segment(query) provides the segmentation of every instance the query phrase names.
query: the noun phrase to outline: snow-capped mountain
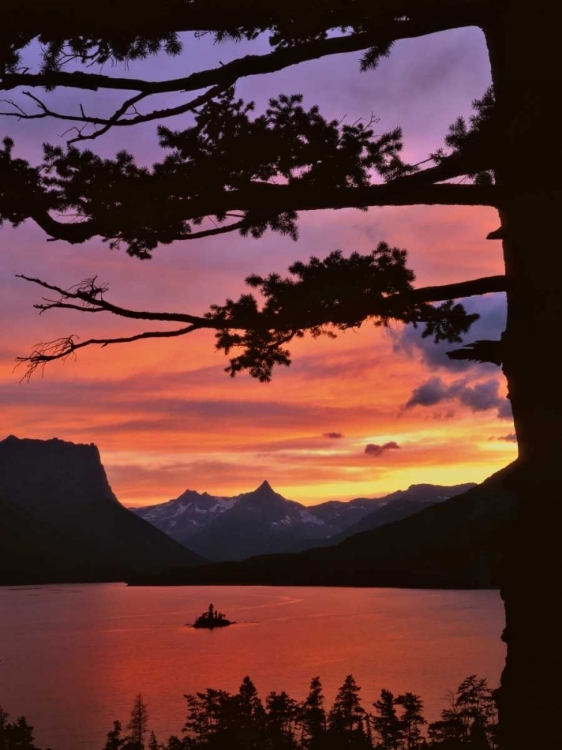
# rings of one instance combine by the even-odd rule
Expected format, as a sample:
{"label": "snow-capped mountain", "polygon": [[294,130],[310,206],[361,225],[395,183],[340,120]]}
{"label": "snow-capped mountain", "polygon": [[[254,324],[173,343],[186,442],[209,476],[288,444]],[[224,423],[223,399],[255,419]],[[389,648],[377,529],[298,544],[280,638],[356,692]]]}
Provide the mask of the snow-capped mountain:
{"label": "snow-capped mountain", "polygon": [[256,490],[233,497],[224,497],[188,490],[177,498],[161,504],[135,509],[135,513],[193,551],[213,560],[240,560],[255,555],[294,552],[339,541],[348,529],[356,529],[363,519],[369,519],[369,528],[391,523],[414,513],[431,504],[439,502],[467,490],[470,485],[447,487],[428,485],[412,485],[408,490],[395,493],[384,498],[358,498],[348,502],[330,501],[313,506],[306,506],[285,498],[273,490],[265,480]]}
{"label": "snow-capped mountain", "polygon": [[135,513],[167,533],[171,537],[184,541],[196,534],[224,512],[230,510],[236,503],[238,498],[213,496],[205,492],[201,494],[192,490],[187,490],[177,498],[161,504],[141,508],[133,509]]}

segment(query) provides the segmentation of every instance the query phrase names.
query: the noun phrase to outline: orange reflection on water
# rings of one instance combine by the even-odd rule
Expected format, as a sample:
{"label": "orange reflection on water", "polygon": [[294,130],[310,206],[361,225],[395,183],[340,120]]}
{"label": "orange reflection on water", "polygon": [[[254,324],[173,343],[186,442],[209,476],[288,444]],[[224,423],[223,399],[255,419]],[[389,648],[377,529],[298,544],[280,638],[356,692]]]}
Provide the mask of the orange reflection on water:
{"label": "orange reflection on water", "polygon": [[[321,676],[328,705],[349,672],[355,676],[367,709],[385,687],[396,693],[410,691],[423,696],[429,721],[438,718],[446,691],[455,688],[466,675],[475,673],[488,678],[492,687],[497,685],[504,657],[500,634],[504,623],[500,595],[494,591],[426,591],[383,589],[360,589],[237,587],[128,588],[120,584],[60,586],[0,590],[0,606],[7,615],[0,626],[0,653],[4,654],[0,680],[0,702],[11,715],[25,714],[36,728],[37,743],[52,746],[54,750],[97,750],[115,718],[126,722],[136,693],[141,692],[148,705],[151,726],[163,741],[170,733],[179,733],[185,719],[185,694],[213,687],[235,692],[246,674],[252,678],[263,700],[271,690],[284,690],[299,701],[306,696],[312,676]],[[184,626],[212,603],[238,624],[219,631],[194,630]]]}

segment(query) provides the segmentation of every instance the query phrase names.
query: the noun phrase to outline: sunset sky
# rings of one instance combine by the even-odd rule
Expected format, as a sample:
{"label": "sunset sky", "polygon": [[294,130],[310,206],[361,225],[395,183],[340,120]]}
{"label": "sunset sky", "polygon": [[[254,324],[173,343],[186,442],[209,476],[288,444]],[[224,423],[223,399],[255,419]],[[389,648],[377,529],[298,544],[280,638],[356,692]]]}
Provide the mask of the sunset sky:
{"label": "sunset sky", "polygon": [[[210,305],[245,292],[244,279],[249,273],[284,272],[294,260],[326,255],[333,250],[369,252],[381,241],[407,249],[419,285],[448,283],[502,272],[501,243],[484,239],[499,223],[493,208],[423,207],[325,211],[301,215],[299,242],[270,233],[258,241],[231,235],[157,248],[151,261],[133,259],[96,239],[77,247],[47,240],[33,223],[1,229],[0,360],[0,434],[97,444],[113,490],[126,506],[164,502],[188,488],[227,496],[256,488],[265,478],[286,497],[309,504],[327,500],[380,495],[421,482],[444,484],[480,481],[515,458],[516,450],[504,379],[497,367],[450,362],[444,354],[452,345],[435,345],[400,325],[383,331],[368,324],[333,339],[306,339],[292,345],[293,366],[275,371],[272,383],[262,384],[245,375],[232,379],[225,373],[226,357],[214,351],[214,334],[203,332],[179,339],[83,351],[75,362],[53,363],[28,383],[19,383],[24,371],[14,369],[15,356],[28,354],[33,344],[76,332],[82,337],[139,332],[140,326],[115,319],[56,310],[39,317],[32,305],[41,297],[40,289],[14,277],[21,272],[65,287],[95,275],[111,284],[107,299],[139,309],[204,313]],[[407,161],[418,162],[441,145],[449,124],[459,115],[470,115],[472,99],[482,96],[490,81],[485,43],[479,30],[467,29],[397,43],[390,57],[375,71],[359,73],[359,54],[342,55],[239,82],[236,93],[264,108],[270,95],[303,93],[305,108],[318,103],[324,116],[350,122],[376,115],[375,133],[403,126]],[[163,58],[128,67],[131,77],[174,78],[249,53],[267,53],[267,39],[247,44],[214,45],[206,38],[188,41],[182,58]],[[95,142],[95,149],[109,156],[126,147],[143,163],[162,158],[153,123],[136,129],[123,128]],[[60,144],[64,123],[2,121],[2,132],[15,138],[17,154],[38,162],[42,141]],[[466,340],[498,337],[504,326],[504,295],[490,295],[465,304],[483,315]],[[80,102],[109,112],[121,99],[115,95],[57,91],[49,97],[62,109],[76,111]],[[166,123],[176,129],[192,121],[189,116]]]}

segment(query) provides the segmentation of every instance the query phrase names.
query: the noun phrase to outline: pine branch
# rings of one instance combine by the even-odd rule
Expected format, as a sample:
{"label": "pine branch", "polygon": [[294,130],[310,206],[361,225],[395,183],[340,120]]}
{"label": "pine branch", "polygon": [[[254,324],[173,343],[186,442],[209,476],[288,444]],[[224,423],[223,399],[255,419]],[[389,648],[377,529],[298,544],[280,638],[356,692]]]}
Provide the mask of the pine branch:
{"label": "pine branch", "polygon": [[448,358],[454,360],[461,360],[482,363],[492,363],[500,367],[503,362],[503,346],[501,340],[478,340],[464,345],[461,349],[453,350],[446,353]]}
{"label": "pine branch", "polygon": [[81,35],[102,36],[123,29],[140,36],[151,33],[160,34],[191,31],[228,32],[237,29],[261,29],[282,23],[289,14],[295,25],[309,18],[313,11],[320,17],[324,28],[334,28],[357,21],[369,12],[379,23],[389,18],[408,16],[417,17],[437,16],[442,22],[461,25],[486,9],[489,0],[379,0],[375,6],[368,0],[356,0],[352,3],[336,0],[329,3],[313,0],[304,6],[295,0],[281,4],[276,0],[263,0],[257,6],[254,0],[239,0],[235,5],[229,0],[192,0],[188,2],[169,2],[143,9],[143,13],[138,13],[138,3],[125,0],[114,2],[100,0],[94,5],[77,6],[62,0],[52,0],[47,12],[32,0],[13,0],[3,26],[9,32],[16,30],[28,37],[44,33],[46,40],[51,36],[70,38]]}
{"label": "pine branch", "polygon": [[[8,90],[22,86],[47,88],[64,87],[93,91],[104,90],[131,90],[147,95],[192,91],[213,86],[228,86],[243,77],[273,73],[294,65],[332,55],[364,50],[381,40],[381,34],[364,32],[345,36],[311,41],[298,47],[282,48],[265,55],[248,55],[216,68],[196,72],[187,76],[161,81],[151,81],[143,79],[121,78],[93,73],[58,71],[39,73],[6,73],[0,80],[0,90]],[[390,42],[393,38],[386,35],[385,41]]]}
{"label": "pine branch", "polygon": [[[93,90],[108,88],[156,92],[164,83],[60,71],[60,65],[69,60],[90,64],[99,58],[125,60],[155,54],[160,50],[160,42],[166,40],[169,54],[177,54],[181,48],[179,41],[170,42],[171,37],[181,32],[214,33],[217,38],[253,38],[264,30],[274,30],[281,51],[289,61],[296,50],[303,61],[335,53],[357,49],[348,42],[326,38],[329,31],[353,28],[356,34],[371,34],[372,40],[363,40],[364,47],[471,25],[480,25],[486,14],[487,0],[380,0],[374,8],[372,2],[313,2],[304,6],[295,0],[281,4],[273,0],[256,5],[254,0],[232,4],[231,0],[220,0],[183,3],[169,2],[139,13],[137,4],[131,2],[100,0],[91,8],[74,6],[63,0],[50,2],[48,10],[36,4],[36,0],[9,0],[3,20],[3,38],[14,40],[7,57],[28,45],[34,37],[40,37],[49,63],[40,74],[33,74],[8,67],[0,80],[0,86],[7,89],[23,86],[41,86],[50,89],[60,85]],[[299,30],[310,28],[309,38],[304,42],[298,38]],[[63,52],[64,41],[75,42],[75,48],[68,53]],[[215,85],[217,80],[196,87]],[[160,89],[160,91],[183,90],[179,88]]]}
{"label": "pine branch", "polygon": [[[131,310],[108,302],[104,297],[108,290],[107,284],[98,284],[96,276],[66,290],[37,278],[18,275],[18,277],[59,294],[59,299],[46,298],[34,306],[41,314],[52,309],[70,309],[87,313],[107,312],[125,318],[150,321],[189,323],[187,327],[170,331],[147,331],[129,337],[107,338],[93,338],[77,343],[77,336],[73,335],[37,344],[29,356],[16,358],[17,365],[26,365],[27,371],[21,380],[29,380],[34,373],[50,362],[75,357],[78,350],[88,347],[133,342],[144,339],[178,337],[200,330],[211,329],[217,332],[218,347],[228,352],[232,346],[246,346],[250,352],[257,347],[258,351],[232,360],[228,371],[234,374],[242,369],[247,369],[262,381],[270,380],[272,364],[290,364],[289,353],[281,347],[306,330],[317,336],[322,326],[331,325],[341,328],[348,327],[329,305],[325,307],[324,317],[307,320],[306,314],[299,312],[294,316],[294,306],[289,303],[286,311],[281,310],[273,317],[264,309],[261,313],[244,301],[240,310],[226,317],[223,310],[234,309],[236,303],[227,302],[227,308],[215,307],[215,312],[204,317],[187,314]],[[401,317],[397,311],[417,305],[467,297],[506,290],[505,276],[492,276],[451,284],[413,289],[376,298],[366,305],[359,302],[356,310],[346,310],[346,320],[351,321],[348,325],[358,325],[357,321],[371,317]],[[234,329],[244,332],[244,337],[231,336]],[[416,316],[408,318],[416,324]],[[462,358],[471,358],[463,353]]]}
{"label": "pine branch", "polygon": [[[157,94],[194,91],[202,88],[229,87],[243,77],[272,73],[300,63],[331,55],[367,50],[362,63],[363,67],[375,67],[380,57],[386,55],[395,40],[417,37],[466,25],[475,25],[482,14],[482,3],[475,0],[459,0],[455,3],[443,0],[418,0],[417,4],[395,2],[386,8],[361,10],[359,2],[351,12],[344,3],[338,14],[322,8],[326,19],[316,32],[318,37],[305,40],[288,40],[266,55],[248,55],[216,68],[197,72],[187,76],[162,81],[117,77],[79,71],[69,72],[61,69],[62,65],[45,65],[40,73],[9,69],[0,75],[0,90],[9,90],[21,87],[42,87],[49,91],[59,87],[93,91],[106,90],[126,90],[139,92],[137,96],[126,100],[110,118],[71,115],[53,111],[40,102],[41,113],[26,115],[14,101],[8,101],[17,111],[3,111],[0,115],[30,119],[45,117],[103,126],[100,131],[85,137],[81,131],[75,140],[98,138],[115,125],[130,126],[191,111],[195,105],[190,103],[172,108],[155,109],[150,114],[127,118],[122,117],[135,101]],[[207,30],[208,21],[217,25],[214,31],[238,34],[242,23],[243,12],[238,8],[231,21],[220,21],[231,16],[225,7],[219,14],[210,10],[198,9],[191,4],[186,17],[207,19],[203,29],[188,24],[190,29],[201,32]],[[281,11],[274,3],[265,13],[262,27],[259,23],[260,9],[253,4],[248,9],[249,26],[257,23],[256,29],[275,28],[276,16],[287,22],[287,10]],[[87,38],[88,18],[80,18],[79,30],[72,32],[72,14],[65,13],[59,20],[54,36],[58,45],[65,36]],[[135,32],[141,35],[146,19],[126,18],[126,32],[133,46]],[[96,18],[94,26],[103,39],[118,33],[119,21],[112,12],[112,25],[108,29]],[[179,20],[184,14],[178,7],[162,34],[187,30]],[[327,37],[327,31],[352,27],[356,24],[361,30],[343,36]],[[48,23],[50,19],[42,14],[41,24],[36,31],[44,41],[49,39]],[[71,60],[80,59],[85,64],[97,55],[83,52],[69,55]],[[33,10],[20,18],[20,24],[33,23]],[[158,35],[157,28],[165,13],[151,25],[150,36]],[[364,14],[370,30],[365,30],[365,21],[359,22]],[[288,28],[298,28],[294,18]],[[21,24],[17,31],[20,36],[23,30]],[[245,34],[253,35],[246,26]]]}
{"label": "pine branch", "polygon": [[444,285],[432,286],[415,289],[411,293],[414,300],[418,302],[425,302],[429,303],[443,301],[451,299],[461,299],[490,293],[507,292],[507,280],[505,276],[501,275],[497,275]]}
{"label": "pine branch", "polygon": [[[361,208],[390,206],[437,205],[498,206],[502,198],[502,190],[495,186],[434,184],[410,187],[410,176],[386,184],[354,188],[339,188],[324,190],[320,187],[311,188],[297,184],[289,185],[261,184],[254,182],[245,189],[222,191],[212,196],[189,198],[185,193],[185,187],[179,179],[159,179],[158,188],[183,199],[176,207],[176,220],[187,221],[205,216],[218,215],[233,211],[261,211],[271,214],[292,211],[311,211],[321,209]],[[70,223],[56,220],[46,211],[33,208],[29,215],[52,239],[63,240],[71,244],[80,244],[98,235],[106,237],[117,236],[123,217],[122,213],[116,221],[111,215],[103,217]],[[194,239],[197,234],[178,234],[177,239]],[[412,176],[412,182],[417,183],[418,173]]]}

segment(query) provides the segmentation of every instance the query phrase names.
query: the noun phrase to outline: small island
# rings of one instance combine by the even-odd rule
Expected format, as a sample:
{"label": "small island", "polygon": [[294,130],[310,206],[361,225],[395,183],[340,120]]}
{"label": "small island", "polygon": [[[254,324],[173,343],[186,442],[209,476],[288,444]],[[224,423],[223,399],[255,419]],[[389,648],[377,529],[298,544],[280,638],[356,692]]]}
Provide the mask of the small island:
{"label": "small island", "polygon": [[210,604],[208,610],[197,617],[193,625],[194,628],[199,628],[211,629],[229,626],[234,623],[226,618],[224,614],[214,609],[213,604]]}

